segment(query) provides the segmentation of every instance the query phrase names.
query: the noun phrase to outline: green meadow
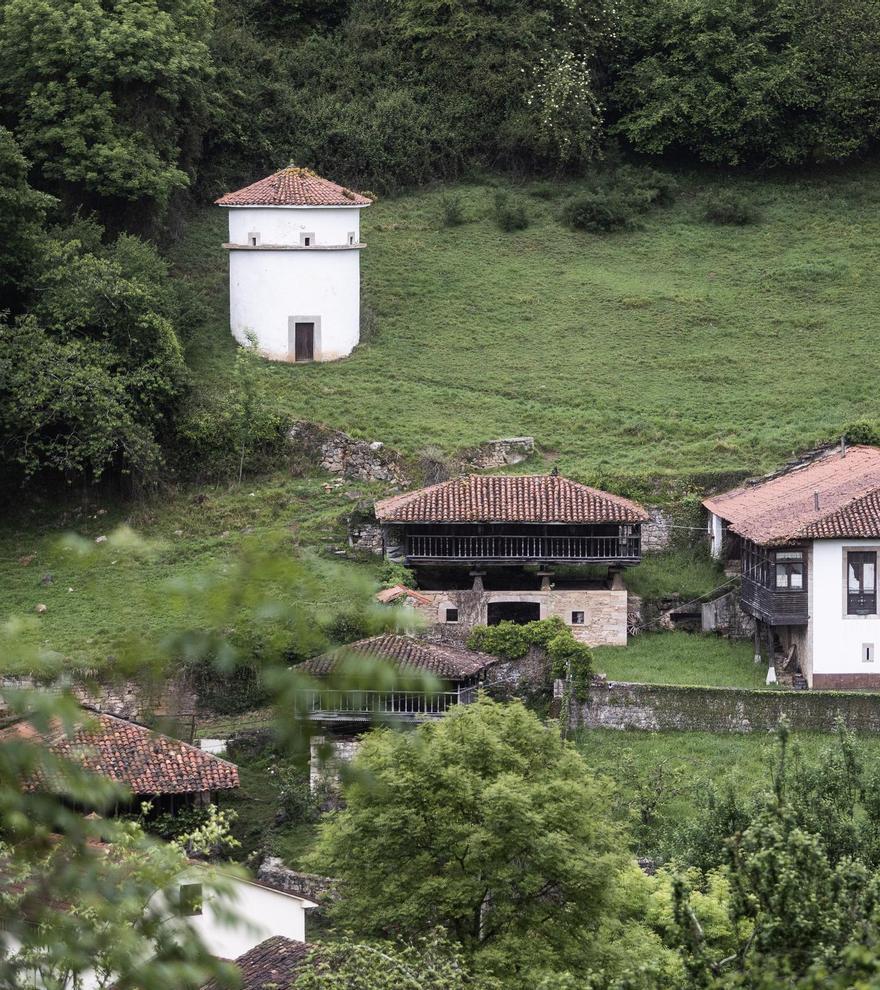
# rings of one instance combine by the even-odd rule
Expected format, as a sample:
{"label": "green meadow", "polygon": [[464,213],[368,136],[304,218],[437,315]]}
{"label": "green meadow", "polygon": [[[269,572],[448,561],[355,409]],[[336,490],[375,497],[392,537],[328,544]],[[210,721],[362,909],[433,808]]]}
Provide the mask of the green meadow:
{"label": "green meadow", "polygon": [[[677,202],[642,217],[641,229],[602,235],[571,231],[559,221],[560,207],[579,187],[575,181],[512,186],[531,222],[526,230],[505,233],[492,220],[494,181],[425,190],[378,202],[363,212],[362,286],[366,339],[351,357],[336,363],[300,366],[266,363],[262,376],[263,399],[294,416],[320,421],[415,454],[429,445],[449,451],[497,436],[534,435],[543,461],[579,479],[768,469],[792,452],[839,433],[848,423],[878,419],[876,325],[880,294],[880,167],[865,165],[835,172],[733,179],[705,173],[680,175]],[[205,322],[193,334],[189,348],[198,379],[207,390],[220,389],[230,372],[234,349],[228,330],[224,212],[211,206],[193,217],[172,259],[199,299]],[[703,218],[707,198],[725,185],[751,201],[761,221],[745,227],[715,226]],[[459,198],[465,222],[450,228],[443,224],[442,197]]]}

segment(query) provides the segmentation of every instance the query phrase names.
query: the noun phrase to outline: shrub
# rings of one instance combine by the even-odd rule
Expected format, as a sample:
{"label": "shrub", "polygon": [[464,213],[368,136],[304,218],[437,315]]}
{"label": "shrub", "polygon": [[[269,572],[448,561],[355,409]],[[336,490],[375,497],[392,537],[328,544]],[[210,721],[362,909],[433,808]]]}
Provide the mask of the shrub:
{"label": "shrub", "polygon": [[408,587],[415,587],[416,576],[412,570],[397,562],[385,559],[379,569],[379,582],[386,588],[401,584]]}
{"label": "shrub", "polygon": [[878,424],[865,421],[858,421],[847,425],[842,432],[848,443],[856,444],[880,445],[880,428]]}
{"label": "shrub", "polygon": [[594,177],[594,188],[569,200],[563,208],[563,221],[574,229],[602,232],[634,228],[637,224],[637,216],[659,206],[669,205],[675,200],[679,186],[672,177],[652,169],[645,169],[625,165]]}
{"label": "shrub", "polygon": [[593,669],[593,653],[589,646],[576,640],[570,630],[565,628],[554,635],[547,644],[547,652],[551,662],[551,672],[555,678],[570,678],[575,698],[580,701],[586,700],[590,679]]}
{"label": "shrub", "polygon": [[705,208],[704,217],[707,221],[720,225],[743,226],[756,223],[760,220],[760,213],[752,204],[742,197],[728,191],[723,191],[714,195],[708,200]]}
{"label": "shrub", "polygon": [[511,232],[527,228],[529,224],[529,219],[524,207],[521,203],[511,198],[509,193],[503,190],[497,190],[494,197],[493,213],[496,225],[504,232]]}
{"label": "shrub", "polygon": [[442,227],[453,227],[458,226],[464,223],[464,216],[460,198],[457,194],[450,194],[444,193],[441,197],[440,202]]}
{"label": "shrub", "polygon": [[606,189],[601,189],[596,191],[583,193],[570,199],[563,208],[563,220],[570,228],[601,233],[635,228],[637,210],[627,199]]}
{"label": "shrub", "polygon": [[308,771],[288,764],[280,763],[272,766],[269,771],[278,783],[279,810],[286,824],[312,823],[319,817],[319,808],[311,791]]}
{"label": "shrub", "polygon": [[532,646],[546,647],[554,637],[561,634],[571,635],[570,631],[558,615],[547,619],[534,621],[526,624],[503,621],[494,626],[475,626],[466,642],[469,648],[510,660],[522,658]]}

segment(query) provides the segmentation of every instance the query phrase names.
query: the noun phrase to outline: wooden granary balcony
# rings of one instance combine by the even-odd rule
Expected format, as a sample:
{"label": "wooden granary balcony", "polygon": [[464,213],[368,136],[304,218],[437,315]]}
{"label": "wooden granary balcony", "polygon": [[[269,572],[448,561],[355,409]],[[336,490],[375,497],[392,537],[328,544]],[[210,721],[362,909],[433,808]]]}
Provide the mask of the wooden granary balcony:
{"label": "wooden granary balcony", "polygon": [[641,556],[639,526],[626,526],[614,535],[552,535],[545,532],[527,533],[505,532],[466,534],[407,532],[405,536],[405,556],[409,563],[466,563],[470,564],[516,562],[577,563],[637,563]]}

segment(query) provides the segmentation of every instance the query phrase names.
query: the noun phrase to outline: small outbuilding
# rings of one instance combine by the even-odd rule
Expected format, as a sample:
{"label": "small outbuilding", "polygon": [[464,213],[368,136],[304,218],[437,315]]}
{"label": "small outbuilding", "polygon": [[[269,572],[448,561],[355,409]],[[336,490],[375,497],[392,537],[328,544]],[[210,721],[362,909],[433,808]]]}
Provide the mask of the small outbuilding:
{"label": "small outbuilding", "polygon": [[[151,800],[155,811],[171,810],[184,805],[209,803],[220,792],[239,788],[239,771],[234,764],[182,741],[156,732],[145,726],[107,714],[83,710],[81,721],[69,732],[59,722],[47,732],[39,732],[26,717],[0,731],[0,739],[16,737],[46,747],[55,757],[77,763],[86,770],[126,786],[131,792],[136,806],[142,800]],[[23,784],[27,790],[38,790],[53,785],[39,774]]]}
{"label": "small outbuilding", "polygon": [[334,360],[349,355],[360,339],[360,252],[365,245],[360,241],[360,211],[372,204],[370,199],[321,177],[307,169],[292,165],[215,201],[229,211],[229,240],[224,246],[229,253],[230,326],[233,336],[244,345],[252,334],[262,355],[273,359],[297,363]]}

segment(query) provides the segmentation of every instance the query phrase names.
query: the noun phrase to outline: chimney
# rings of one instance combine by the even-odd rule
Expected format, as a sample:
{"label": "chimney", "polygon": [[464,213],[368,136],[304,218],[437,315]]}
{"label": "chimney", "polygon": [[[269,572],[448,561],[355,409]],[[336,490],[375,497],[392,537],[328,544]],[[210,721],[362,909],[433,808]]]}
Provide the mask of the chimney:
{"label": "chimney", "polygon": [[820,508],[820,497],[818,491],[814,491],[813,495],[814,501],[814,507],[817,512]]}

